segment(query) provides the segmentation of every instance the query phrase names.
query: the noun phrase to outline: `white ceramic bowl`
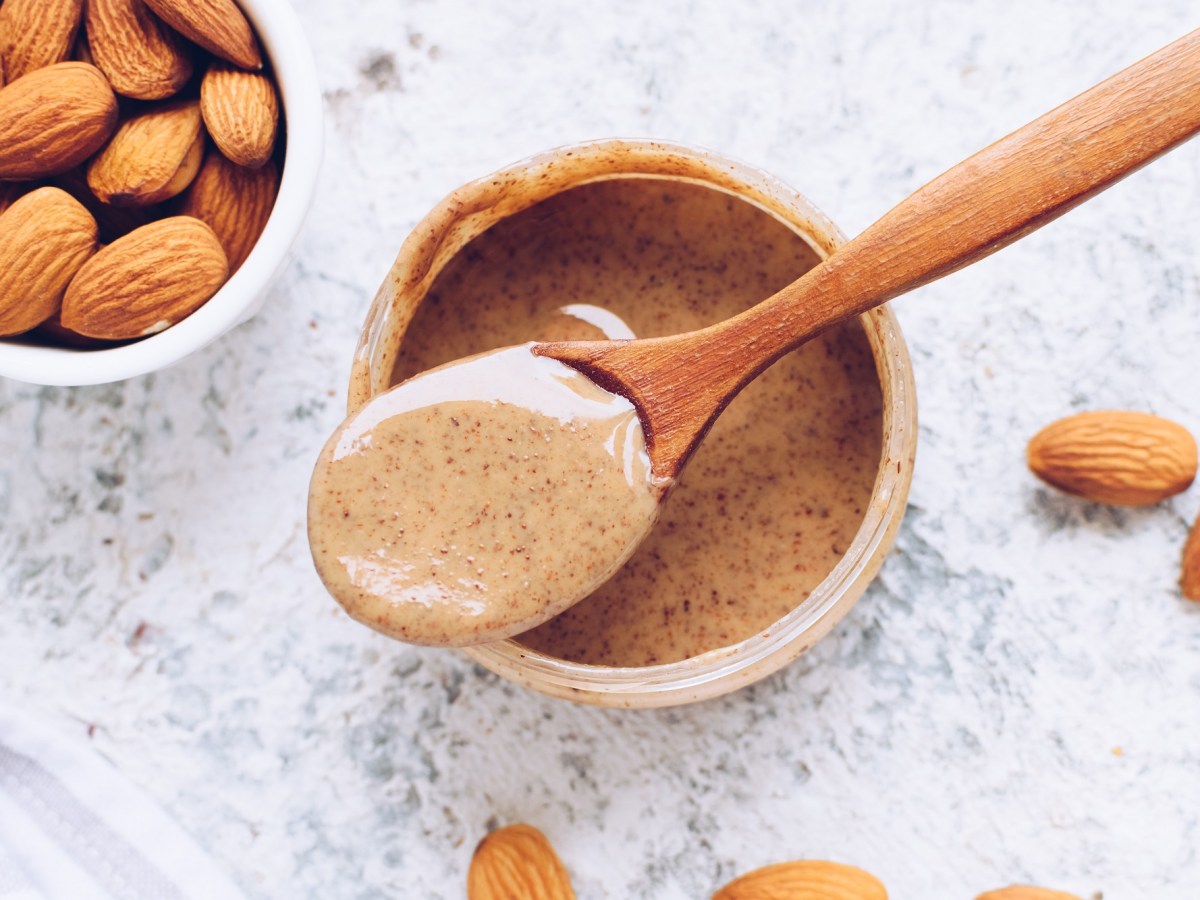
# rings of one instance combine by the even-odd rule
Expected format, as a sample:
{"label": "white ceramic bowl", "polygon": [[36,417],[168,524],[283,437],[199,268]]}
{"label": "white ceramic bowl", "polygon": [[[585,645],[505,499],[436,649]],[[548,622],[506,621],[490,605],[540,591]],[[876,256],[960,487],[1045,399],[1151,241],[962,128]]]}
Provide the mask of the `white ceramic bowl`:
{"label": "white ceramic bowl", "polygon": [[47,347],[0,339],[0,375],[35,384],[70,386],[106,383],[142,375],[174,364],[255,315],[271,283],[281,271],[311,203],[321,162],[323,139],[322,101],[311,50],[299,21],[288,0],[239,0],[273,65],[284,108],[286,151],[279,193],[265,230],[247,260],[212,299],[185,320],[158,334],[132,344],[95,350]]}

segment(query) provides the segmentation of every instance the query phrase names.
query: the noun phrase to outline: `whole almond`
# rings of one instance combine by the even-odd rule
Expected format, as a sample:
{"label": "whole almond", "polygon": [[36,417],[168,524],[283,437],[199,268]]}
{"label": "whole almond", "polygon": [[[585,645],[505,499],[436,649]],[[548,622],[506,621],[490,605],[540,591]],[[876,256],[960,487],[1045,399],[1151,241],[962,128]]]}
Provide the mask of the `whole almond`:
{"label": "whole almond", "polygon": [[108,340],[123,340],[157,333],[187,317],[212,297],[227,278],[227,260],[216,236],[207,225],[192,217],[179,216],[156,221],[134,231],[102,249],[83,266],[67,288],[62,307],[61,325],[79,334]]}
{"label": "whole almond", "polygon": [[1052,486],[1094,502],[1121,505],[1152,505],[1187,489],[1197,475],[1197,443],[1187,430],[1174,422],[1145,413],[1112,411],[1083,413],[1059,420],[1042,430],[1030,441],[1027,451],[1028,464],[1033,473]]}
{"label": "whole almond", "polygon": [[258,169],[247,169],[232,163],[221,153],[210,150],[200,171],[180,203],[179,213],[201,219],[210,225],[220,240],[229,260],[231,273],[238,270],[258,240],[269,218],[274,205],[278,188],[277,169],[272,161]]}
{"label": "whole almond", "polygon": [[812,860],[783,863],[760,868],[735,879],[713,895],[713,900],[887,900],[887,890],[875,877],[856,867],[833,862]]}
{"label": "whole almond", "polygon": [[1183,553],[1181,583],[1181,592],[1185,598],[1195,601],[1200,601],[1200,516],[1198,516],[1190,531]]}
{"label": "whole almond", "polygon": [[256,39],[249,23],[233,0],[144,0],[145,4],[165,22],[186,37],[215,55],[243,68],[255,70],[262,69],[262,60]]}
{"label": "whole almond", "polygon": [[86,25],[89,45],[96,64],[107,76],[116,92],[125,96],[147,100],[163,99],[174,95],[189,81],[193,71],[190,54],[178,35],[149,10],[141,0],[87,0]]}
{"label": "whole almond", "polygon": [[0,8],[0,54],[3,58],[6,77],[13,81],[30,72],[68,59],[80,24],[83,0],[6,0]]}
{"label": "whole almond", "polygon": [[58,309],[69,283],[96,249],[97,227],[88,211],[64,191],[51,187],[43,187],[21,197],[0,216],[0,335],[7,336],[28,331],[52,316]]}
{"label": "whole almond", "polygon": [[545,836],[537,829],[528,825],[518,824],[502,828],[486,836],[476,847],[468,873],[467,898],[472,900],[574,900],[575,895],[565,868]]}
{"label": "whole almond", "polygon": [[176,101],[160,105],[122,123],[104,149],[89,165],[87,179],[92,190],[101,201],[116,206],[147,206],[163,201],[182,192],[198,172],[203,156],[203,135],[199,104],[195,101]]}
{"label": "whole almond", "polygon": [[243,71],[218,61],[209,66],[201,85],[200,102],[202,115],[208,132],[223,154],[238,165],[253,168],[261,167],[270,159],[274,148],[279,116],[279,104],[275,89],[270,79],[261,73]]}
{"label": "whole almond", "polygon": [[978,896],[976,900],[1081,900],[1076,895],[1058,891],[1028,886],[1018,885],[1003,889],[987,892]]}
{"label": "whole almond", "polygon": [[11,82],[0,91],[0,179],[29,180],[64,172],[91,156],[102,146],[116,126],[118,115],[117,101],[104,75],[95,67],[79,62],[66,62],[39,69]]}

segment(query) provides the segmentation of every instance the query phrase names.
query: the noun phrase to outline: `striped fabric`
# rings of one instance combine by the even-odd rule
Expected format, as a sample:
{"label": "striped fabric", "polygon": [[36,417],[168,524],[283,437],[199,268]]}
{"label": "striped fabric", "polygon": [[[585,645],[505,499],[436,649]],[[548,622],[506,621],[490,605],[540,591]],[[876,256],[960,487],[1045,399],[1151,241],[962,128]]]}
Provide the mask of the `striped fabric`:
{"label": "striped fabric", "polygon": [[70,740],[0,701],[0,900],[242,900],[239,891],[159,808],[81,740]]}

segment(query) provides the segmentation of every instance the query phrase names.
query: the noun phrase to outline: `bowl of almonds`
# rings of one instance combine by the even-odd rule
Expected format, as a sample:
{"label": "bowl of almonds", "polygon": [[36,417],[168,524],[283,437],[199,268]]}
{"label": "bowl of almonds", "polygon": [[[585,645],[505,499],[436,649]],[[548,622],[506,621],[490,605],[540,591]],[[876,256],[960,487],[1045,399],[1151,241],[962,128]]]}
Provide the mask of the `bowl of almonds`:
{"label": "bowl of almonds", "polygon": [[125,379],[163,368],[196,351],[254,314],[289,253],[314,194],[322,147],[321,101],[313,60],[299,22],[286,0],[0,0],[0,375],[43,385],[85,385]]}

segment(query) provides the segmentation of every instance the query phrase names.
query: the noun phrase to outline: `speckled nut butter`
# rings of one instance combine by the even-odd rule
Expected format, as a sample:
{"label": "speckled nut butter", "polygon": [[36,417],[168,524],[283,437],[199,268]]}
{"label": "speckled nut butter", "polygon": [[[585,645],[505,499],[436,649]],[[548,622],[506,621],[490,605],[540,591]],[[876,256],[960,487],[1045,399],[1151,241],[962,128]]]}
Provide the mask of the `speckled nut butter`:
{"label": "speckled nut butter", "polygon": [[558,361],[533,354],[529,343],[481,354],[425,371],[375,398],[349,418],[328,441],[315,467],[309,497],[309,538],[315,564],[327,588],[352,617],[392,637],[430,646],[468,646],[507,637],[542,623],[608,580],[653,527],[668,482],[653,476],[640,423],[631,401],[599,388],[584,375]]}
{"label": "speckled nut butter", "polygon": [[[877,570],[898,528],[910,479],[915,436],[915,409],[909,362],[895,322],[886,308],[832,330],[786,357],[738,396],[718,421],[670,494],[654,532],[611,580],[583,601],[535,630],[467,652],[505,677],[557,696],[608,705],[662,706],[712,697],[763,677],[814,644],[853,605]],[[350,394],[352,412],[399,380],[454,359],[525,341],[666,335],[701,327],[745,309],[789,283],[834,249],[841,235],[808,203],[765,175],[698,150],[645,142],[609,141],[555,151],[466,186],[448,197],[409,237],[371,312],[355,362]]]}

